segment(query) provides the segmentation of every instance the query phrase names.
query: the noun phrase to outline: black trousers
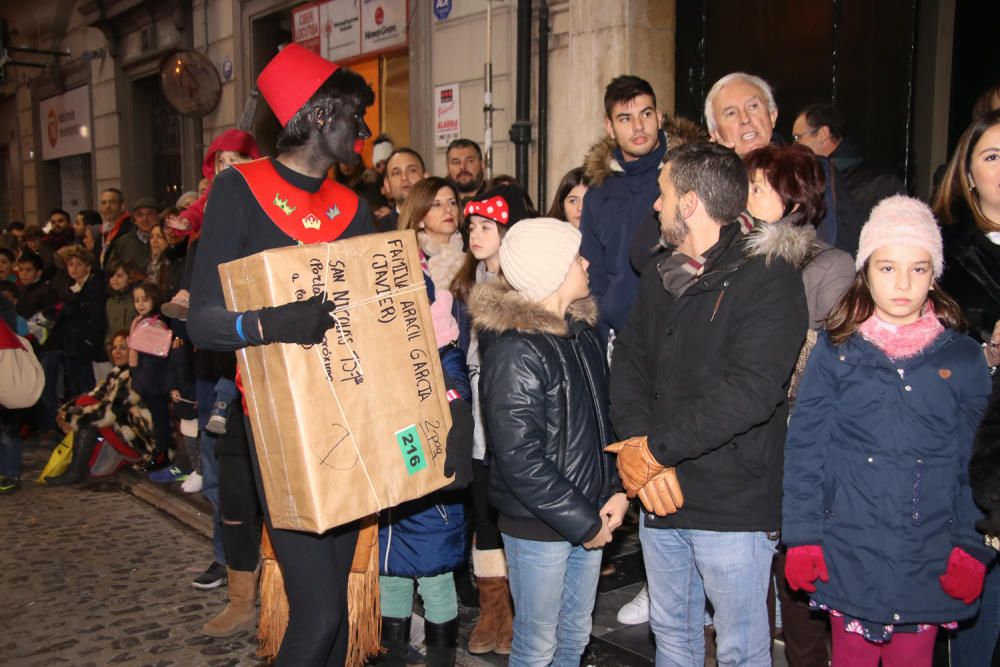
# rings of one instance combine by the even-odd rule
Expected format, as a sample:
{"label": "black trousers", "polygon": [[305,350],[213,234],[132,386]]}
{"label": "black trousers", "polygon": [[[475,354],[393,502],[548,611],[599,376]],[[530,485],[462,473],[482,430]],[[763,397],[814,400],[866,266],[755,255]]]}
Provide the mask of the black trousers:
{"label": "black trousers", "polygon": [[289,621],[274,667],[339,667],[346,662],[349,632],[347,605],[348,580],[357,540],[358,526],[356,522],[326,532],[320,535],[292,530],[275,529],[270,520],[251,431],[247,421],[246,430],[250,443],[249,449],[253,471],[272,543],[283,575],[289,606]]}
{"label": "black trousers", "polygon": [[475,549],[483,551],[503,548],[502,538],[497,525],[498,511],[489,504],[488,497],[490,470],[481,460],[473,459],[472,464],[473,478],[471,486],[471,492],[473,504],[473,524],[472,528],[475,535]]}
{"label": "black trousers", "polygon": [[222,521],[222,539],[228,565],[232,569],[251,572],[255,570],[259,561],[260,541],[259,519],[261,514],[252,465],[249,456],[230,455],[219,455],[218,459],[219,477],[219,502]]}

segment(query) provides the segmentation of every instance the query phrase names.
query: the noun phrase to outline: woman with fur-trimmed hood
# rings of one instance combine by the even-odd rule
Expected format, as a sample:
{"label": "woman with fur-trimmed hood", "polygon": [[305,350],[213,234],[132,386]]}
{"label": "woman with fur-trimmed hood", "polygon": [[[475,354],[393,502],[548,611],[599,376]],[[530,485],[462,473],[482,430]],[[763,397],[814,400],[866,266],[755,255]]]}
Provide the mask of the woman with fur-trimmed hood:
{"label": "woman with fur-trimmed hood", "polygon": [[[499,512],[498,526],[502,534],[515,613],[510,664],[578,664],[589,639],[603,546],[610,542],[612,531],[620,525],[627,506],[611,456],[602,450],[612,440],[608,415],[608,376],[604,343],[596,331],[597,310],[589,294],[586,260],[579,257],[580,233],[569,223],[547,218],[523,220],[509,230],[500,246],[501,279],[474,286],[469,307],[484,350],[481,371],[481,399],[493,456],[490,469],[490,500]],[[570,587],[575,595],[563,595]]]}
{"label": "woman with fur-trimmed hood", "polygon": [[[810,150],[798,145],[782,146],[768,145],[750,153],[743,159],[750,183],[747,208],[757,223],[746,244],[752,254],[770,259],[781,257],[801,271],[809,316],[809,329],[790,382],[789,397],[794,400],[805,364],[830,311],[854,280],[855,272],[851,256],[818,238],[815,230],[825,214],[824,194],[825,180],[822,168]],[[776,560],[787,656],[791,664],[824,664],[828,661],[826,620],[811,615],[807,597],[790,589],[783,575],[785,551],[780,548]]]}

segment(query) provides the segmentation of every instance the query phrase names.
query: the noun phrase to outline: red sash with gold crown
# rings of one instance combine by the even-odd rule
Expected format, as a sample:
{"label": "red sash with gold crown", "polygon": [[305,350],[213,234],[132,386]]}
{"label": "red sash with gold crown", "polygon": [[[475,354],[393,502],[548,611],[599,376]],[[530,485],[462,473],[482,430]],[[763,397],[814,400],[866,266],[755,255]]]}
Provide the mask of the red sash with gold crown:
{"label": "red sash with gold crown", "polygon": [[249,162],[232,165],[243,177],[260,206],[272,221],[286,234],[301,244],[309,244],[335,241],[341,235],[353,219],[358,207],[358,196],[350,189],[327,178],[315,194],[297,188],[281,177],[268,157]]}

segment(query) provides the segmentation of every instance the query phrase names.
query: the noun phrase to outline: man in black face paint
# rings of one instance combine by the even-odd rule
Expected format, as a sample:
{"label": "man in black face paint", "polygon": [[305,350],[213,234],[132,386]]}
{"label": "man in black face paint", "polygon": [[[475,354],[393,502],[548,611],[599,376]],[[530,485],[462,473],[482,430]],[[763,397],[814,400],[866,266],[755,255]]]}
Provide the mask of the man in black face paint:
{"label": "man in black face paint", "polygon": [[[366,107],[372,104],[375,96],[363,78],[294,44],[285,47],[263,70],[256,84],[283,127],[277,142],[277,156],[232,166],[216,176],[206,207],[204,224],[192,280],[188,330],[194,344],[202,349],[228,351],[275,342],[305,344],[319,343],[333,323],[330,313],[334,305],[322,296],[256,311],[233,312],[226,309],[217,265],[267,250],[304,243],[328,242],[373,231],[367,204],[347,188],[326,177],[328,169],[336,162],[356,163],[369,130],[363,119]],[[291,615],[275,665],[304,666],[343,665],[348,644],[347,583],[357,538],[357,523],[318,535],[274,528],[267,519],[271,540],[282,569]],[[240,607],[241,621],[253,626],[256,562],[236,567],[229,563],[230,607]],[[251,444],[252,473],[259,481],[259,467]],[[266,498],[261,497],[267,517]]]}

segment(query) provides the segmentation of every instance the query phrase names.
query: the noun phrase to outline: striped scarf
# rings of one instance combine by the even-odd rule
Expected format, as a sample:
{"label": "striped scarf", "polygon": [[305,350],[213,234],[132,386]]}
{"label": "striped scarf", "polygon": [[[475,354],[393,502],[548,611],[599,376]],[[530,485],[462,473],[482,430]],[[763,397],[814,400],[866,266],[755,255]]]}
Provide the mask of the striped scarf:
{"label": "striped scarf", "polygon": [[702,255],[690,257],[676,250],[660,262],[657,267],[664,289],[678,298],[705,273],[706,268],[719,259],[736,239],[750,233],[754,227],[753,219],[744,211],[735,221],[722,227],[719,240]]}

